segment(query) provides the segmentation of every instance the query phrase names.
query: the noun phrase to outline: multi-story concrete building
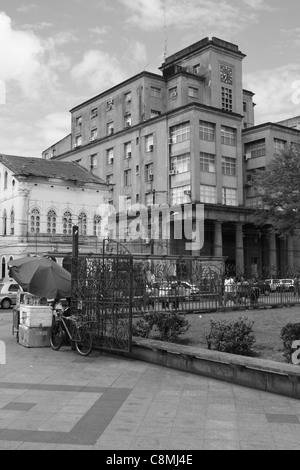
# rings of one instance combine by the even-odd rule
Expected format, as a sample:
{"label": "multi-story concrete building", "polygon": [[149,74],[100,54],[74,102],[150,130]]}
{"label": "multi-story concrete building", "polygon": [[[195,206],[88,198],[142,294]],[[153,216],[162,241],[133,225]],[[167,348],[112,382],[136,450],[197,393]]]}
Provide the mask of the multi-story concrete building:
{"label": "multi-story concrete building", "polygon": [[[260,126],[254,127],[254,112],[253,93],[242,86],[242,62],[245,56],[236,45],[216,38],[206,38],[166,58],[160,69],[160,75],[145,71],[73,108],[71,134],[64,139],[43,152],[43,157],[58,160],[78,162],[110,185],[110,201],[120,212],[119,197],[125,198],[125,207],[141,204],[149,207],[155,204],[182,207],[195,224],[199,222],[193,213],[197,204],[204,204],[204,244],[201,250],[188,253],[219,257],[224,256],[229,264],[233,264],[243,271],[245,264],[257,272],[272,261],[265,254],[267,249],[258,236],[254,254],[252,242],[255,230],[251,223],[252,210],[251,195],[245,185],[249,173],[255,166],[254,159],[244,158],[252,141],[260,140],[259,130]],[[168,244],[156,239],[151,245],[152,253],[186,254],[185,238],[177,240],[171,223],[171,239]],[[149,236],[141,240],[140,251],[148,251]],[[137,235],[126,231],[120,237],[128,242]],[[274,131],[274,138],[281,139],[286,128],[278,126],[281,130]],[[289,129],[290,137],[296,141],[299,133]]]}
{"label": "multi-story concrete building", "polygon": [[80,249],[84,252],[97,251],[97,244],[101,246],[101,240],[106,236],[102,232],[100,212],[99,207],[107,201],[108,192],[106,183],[77,164],[68,162],[46,161],[40,158],[31,158],[15,156],[0,155],[0,239],[1,279],[8,276],[7,265],[8,261],[31,254],[38,254],[53,252],[53,257],[57,251],[72,252],[72,236],[73,226],[78,225]]}

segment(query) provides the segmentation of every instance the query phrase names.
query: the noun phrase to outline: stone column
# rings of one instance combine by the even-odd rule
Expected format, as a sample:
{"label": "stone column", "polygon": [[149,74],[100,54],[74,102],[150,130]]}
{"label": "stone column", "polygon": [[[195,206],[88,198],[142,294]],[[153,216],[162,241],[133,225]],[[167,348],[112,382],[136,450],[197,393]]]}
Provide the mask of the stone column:
{"label": "stone column", "polygon": [[277,271],[277,252],[276,241],[276,237],[275,233],[270,233],[269,238],[269,263],[270,275],[276,275]]}
{"label": "stone column", "polygon": [[214,256],[218,257],[222,257],[223,255],[223,248],[222,229],[222,222],[220,221],[215,221],[214,224]]}
{"label": "stone column", "polygon": [[244,249],[243,228],[243,224],[241,223],[237,223],[236,226],[236,270],[237,274],[239,274],[243,275],[244,273]]}
{"label": "stone column", "polygon": [[20,219],[19,227],[19,231],[18,235],[21,236],[26,236],[28,231],[28,218],[29,202],[29,198],[30,190],[28,189],[19,189],[19,221]]}

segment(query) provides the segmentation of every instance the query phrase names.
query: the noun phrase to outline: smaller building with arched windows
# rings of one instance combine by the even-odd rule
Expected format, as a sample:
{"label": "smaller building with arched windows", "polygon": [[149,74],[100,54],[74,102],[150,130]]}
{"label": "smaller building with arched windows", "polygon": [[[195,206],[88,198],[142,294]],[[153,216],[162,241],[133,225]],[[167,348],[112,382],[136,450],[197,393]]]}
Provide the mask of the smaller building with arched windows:
{"label": "smaller building with arched windows", "polygon": [[103,231],[101,225],[101,206],[107,202],[109,197],[108,186],[103,180],[97,177],[75,162],[51,161],[38,158],[34,158],[4,155],[0,155],[0,252],[1,268],[0,279],[8,276],[7,264],[9,260],[18,258],[31,254],[42,254],[46,252],[63,253],[72,252],[72,236],[73,226],[77,225],[79,229],[79,247],[82,252],[96,252],[101,249],[103,241]]}

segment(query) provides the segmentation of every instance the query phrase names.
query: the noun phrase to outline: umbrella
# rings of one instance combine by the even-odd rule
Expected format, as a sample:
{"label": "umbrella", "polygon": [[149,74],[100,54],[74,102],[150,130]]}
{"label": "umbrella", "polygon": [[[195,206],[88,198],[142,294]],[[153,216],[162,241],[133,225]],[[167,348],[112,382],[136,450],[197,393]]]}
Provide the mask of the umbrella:
{"label": "umbrella", "polygon": [[24,289],[30,293],[41,297],[45,297],[49,299],[70,298],[71,296],[71,275],[69,272],[52,260],[48,258],[36,257],[26,257],[8,262],[9,275]]}

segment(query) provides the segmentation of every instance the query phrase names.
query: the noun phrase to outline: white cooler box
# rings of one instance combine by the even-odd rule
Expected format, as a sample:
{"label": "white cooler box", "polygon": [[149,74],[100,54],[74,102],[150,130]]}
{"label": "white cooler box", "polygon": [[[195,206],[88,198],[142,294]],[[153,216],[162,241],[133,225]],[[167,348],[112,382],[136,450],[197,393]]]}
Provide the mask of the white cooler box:
{"label": "white cooler box", "polygon": [[53,311],[50,306],[41,306],[37,305],[37,306],[24,305],[20,304],[20,324],[27,327],[32,328],[42,327],[44,328],[52,326],[52,319]]}

